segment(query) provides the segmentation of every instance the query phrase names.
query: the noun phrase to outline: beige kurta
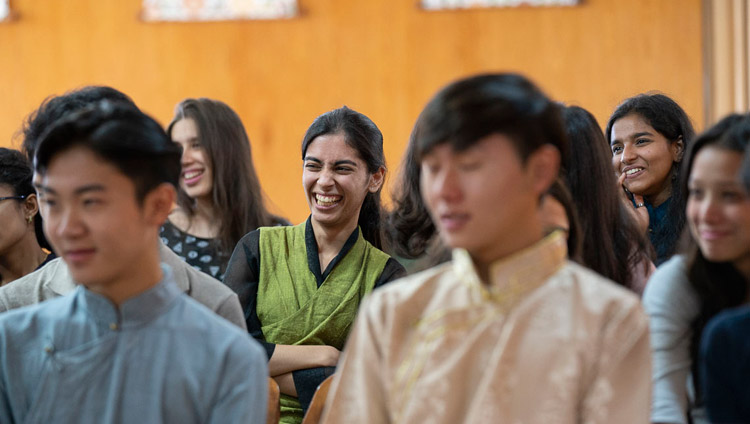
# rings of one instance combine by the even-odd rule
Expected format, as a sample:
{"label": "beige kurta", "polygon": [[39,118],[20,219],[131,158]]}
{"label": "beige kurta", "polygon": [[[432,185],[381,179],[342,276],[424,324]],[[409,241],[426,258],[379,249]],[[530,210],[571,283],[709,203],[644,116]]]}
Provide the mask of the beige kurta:
{"label": "beige kurta", "polygon": [[636,296],[595,273],[566,260],[565,240],[555,234],[529,248],[494,264],[491,268],[491,287],[481,284],[468,253],[456,249],[452,262],[406,278],[374,292],[362,308],[346,346],[327,401],[324,423],[512,423],[648,423],[650,402],[650,359],[647,319]]}

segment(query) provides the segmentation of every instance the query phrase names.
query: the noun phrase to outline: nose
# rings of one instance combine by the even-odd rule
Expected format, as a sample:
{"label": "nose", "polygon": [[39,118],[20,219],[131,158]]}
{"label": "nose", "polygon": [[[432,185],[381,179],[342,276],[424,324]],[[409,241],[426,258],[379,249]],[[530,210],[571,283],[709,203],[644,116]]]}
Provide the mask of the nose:
{"label": "nose", "polygon": [[637,158],[637,154],[634,146],[629,144],[625,144],[621,153],[621,162],[626,164],[631,163]]}
{"label": "nose", "polygon": [[190,147],[182,146],[181,161],[182,166],[188,165],[189,164],[193,162],[190,152]]}
{"label": "nose", "polygon": [[63,212],[62,210],[59,216],[50,220],[51,224],[55,226],[53,230],[58,237],[65,238],[75,238],[81,236],[85,231],[85,227],[78,211],[74,208],[66,208]]}
{"label": "nose", "polygon": [[452,167],[446,167],[445,169],[427,178],[433,180],[429,184],[428,190],[430,191],[430,195],[445,201],[451,203],[461,200],[462,196],[462,193],[459,182],[458,175]]}
{"label": "nose", "polygon": [[700,209],[699,211],[701,220],[706,223],[714,223],[719,220],[721,215],[721,211],[720,204],[714,196],[706,196],[701,203]]}
{"label": "nose", "polygon": [[318,186],[326,188],[334,186],[334,179],[332,171],[326,168],[324,168],[319,172],[317,182]]}

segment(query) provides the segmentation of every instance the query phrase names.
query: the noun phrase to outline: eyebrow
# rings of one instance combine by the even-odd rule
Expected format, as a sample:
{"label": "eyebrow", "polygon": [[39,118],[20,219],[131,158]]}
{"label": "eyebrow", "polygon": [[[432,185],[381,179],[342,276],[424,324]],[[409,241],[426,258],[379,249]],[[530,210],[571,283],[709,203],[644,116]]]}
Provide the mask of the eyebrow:
{"label": "eyebrow", "polygon": [[[638,132],[640,133],[636,133],[628,137],[629,138],[633,139],[644,136],[652,136],[655,134],[648,132]],[[621,139],[615,139],[610,143],[611,145],[617,142],[621,142]]]}
{"label": "eyebrow", "polygon": [[[101,192],[106,191],[106,187],[100,184],[92,184],[79,187],[74,190],[74,195],[79,195],[84,194],[90,192]],[[54,194],[58,193],[53,189],[51,187],[40,184],[34,184],[34,187],[39,191],[45,193]]]}
{"label": "eyebrow", "polygon": [[[343,159],[345,160],[339,160],[334,162],[334,166],[342,165],[346,164],[348,165],[357,166],[357,163],[351,160]],[[304,160],[307,161],[311,161],[322,164],[324,162],[323,161],[317,158],[310,156],[306,156]]]}

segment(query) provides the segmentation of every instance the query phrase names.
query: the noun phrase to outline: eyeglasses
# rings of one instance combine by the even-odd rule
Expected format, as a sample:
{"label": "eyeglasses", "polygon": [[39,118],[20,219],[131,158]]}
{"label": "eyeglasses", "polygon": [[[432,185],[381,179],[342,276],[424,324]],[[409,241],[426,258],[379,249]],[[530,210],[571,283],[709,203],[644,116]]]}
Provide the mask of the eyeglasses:
{"label": "eyeglasses", "polygon": [[0,201],[12,199],[21,200],[25,199],[28,196],[24,195],[20,195],[22,196],[14,196],[0,197]]}

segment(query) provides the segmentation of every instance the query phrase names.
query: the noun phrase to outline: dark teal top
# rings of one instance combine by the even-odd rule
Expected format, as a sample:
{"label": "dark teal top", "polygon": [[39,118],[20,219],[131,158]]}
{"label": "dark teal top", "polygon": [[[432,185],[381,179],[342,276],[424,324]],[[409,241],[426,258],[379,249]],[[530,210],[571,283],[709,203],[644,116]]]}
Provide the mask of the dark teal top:
{"label": "dark teal top", "polygon": [[669,228],[667,215],[671,201],[671,197],[656,208],[649,203],[644,201],[649,217],[649,224],[648,233],[650,241],[654,248],[656,253],[655,265],[658,266],[671,257],[680,234],[669,234]]}

